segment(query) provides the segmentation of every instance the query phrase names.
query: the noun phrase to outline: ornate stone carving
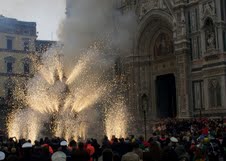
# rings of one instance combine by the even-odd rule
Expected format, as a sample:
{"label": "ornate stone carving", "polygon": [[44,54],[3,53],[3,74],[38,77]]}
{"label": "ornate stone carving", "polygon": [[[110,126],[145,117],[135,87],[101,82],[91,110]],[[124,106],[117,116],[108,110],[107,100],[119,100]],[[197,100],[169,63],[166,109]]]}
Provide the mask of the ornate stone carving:
{"label": "ornate stone carving", "polygon": [[177,39],[185,36],[186,34],[186,23],[184,9],[182,8],[181,7],[180,12],[179,10],[176,14],[176,20],[174,20],[178,22],[174,22],[176,31],[176,35],[177,35],[176,37]]}
{"label": "ornate stone carving", "polygon": [[164,2],[164,0],[148,0],[140,2],[140,5],[138,6],[139,10],[139,14],[138,12],[140,18],[144,15],[149,11],[153,9],[157,9],[162,8],[160,9],[165,9],[167,8]]}
{"label": "ornate stone carving", "polygon": [[215,10],[214,3],[215,2],[212,1],[208,2],[204,4],[203,5],[203,14],[204,18],[206,16],[211,16],[215,15]]}
{"label": "ornate stone carving", "polygon": [[171,37],[169,37],[171,36],[165,33],[161,33],[157,38],[155,42],[155,44],[154,49],[156,57],[157,56],[164,56],[170,54],[174,53],[173,52],[173,42]]}

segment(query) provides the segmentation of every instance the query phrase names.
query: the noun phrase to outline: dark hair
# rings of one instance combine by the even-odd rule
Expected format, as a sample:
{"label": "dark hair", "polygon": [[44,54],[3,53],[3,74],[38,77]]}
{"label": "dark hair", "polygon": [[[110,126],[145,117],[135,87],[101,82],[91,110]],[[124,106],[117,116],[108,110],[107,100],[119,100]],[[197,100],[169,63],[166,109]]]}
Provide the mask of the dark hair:
{"label": "dark hair", "polygon": [[126,144],[128,145],[128,152],[132,152],[134,147],[133,148],[133,144],[131,143]]}
{"label": "dark hair", "polygon": [[103,160],[104,161],[112,161],[113,157],[113,153],[111,149],[106,149],[102,152]]}
{"label": "dark hair", "polygon": [[132,143],[132,148],[135,149],[139,148],[139,144],[137,142],[133,142],[135,143]]}
{"label": "dark hair", "polygon": [[121,161],[120,156],[118,154],[114,154],[113,157],[113,161]]}
{"label": "dark hair", "polygon": [[73,141],[70,141],[69,146],[76,146],[77,144],[75,140],[71,140]]}
{"label": "dark hair", "polygon": [[78,147],[80,150],[84,148],[84,144],[81,142],[79,142],[78,145]]}

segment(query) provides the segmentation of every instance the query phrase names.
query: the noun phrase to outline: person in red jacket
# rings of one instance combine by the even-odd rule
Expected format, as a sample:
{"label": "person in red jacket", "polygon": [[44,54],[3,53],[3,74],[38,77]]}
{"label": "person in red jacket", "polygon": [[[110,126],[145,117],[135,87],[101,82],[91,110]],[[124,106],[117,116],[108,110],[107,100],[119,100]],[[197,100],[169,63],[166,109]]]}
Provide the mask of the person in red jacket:
{"label": "person in red jacket", "polygon": [[91,141],[89,140],[87,140],[86,146],[86,150],[88,153],[90,157],[90,161],[93,161],[93,155],[95,152],[95,148],[91,145]]}

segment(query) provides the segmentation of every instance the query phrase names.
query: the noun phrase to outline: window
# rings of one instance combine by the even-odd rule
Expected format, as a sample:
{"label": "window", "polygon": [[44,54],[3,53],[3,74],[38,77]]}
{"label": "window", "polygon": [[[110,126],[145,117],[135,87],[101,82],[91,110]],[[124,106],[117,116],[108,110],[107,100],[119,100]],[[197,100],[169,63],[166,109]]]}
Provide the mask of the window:
{"label": "window", "polygon": [[4,58],[6,66],[6,72],[9,73],[13,72],[13,64],[14,64],[16,59],[14,57],[10,56],[8,57],[6,57]]}
{"label": "window", "polygon": [[225,0],[221,0],[221,20],[224,21],[226,20],[226,4]]}
{"label": "window", "polygon": [[29,51],[29,41],[24,41],[24,51]]}
{"label": "window", "polygon": [[11,80],[11,78],[10,78],[7,80],[6,81],[4,85],[5,87],[5,95],[7,99],[11,99],[13,96],[13,94],[15,86],[14,82]]}
{"label": "window", "polygon": [[197,50],[199,60],[201,57],[201,43],[200,38],[201,37],[197,36]]}
{"label": "window", "polygon": [[193,60],[193,50],[192,52],[193,45],[191,37],[189,40],[190,44],[189,46],[190,48],[190,52],[191,60]]}
{"label": "window", "polygon": [[7,91],[7,97],[10,98],[13,96],[13,92],[12,88],[8,88]]}
{"label": "window", "polygon": [[224,12],[224,0],[221,0],[221,20],[225,21],[224,20],[225,17]]}
{"label": "window", "polygon": [[193,59],[199,59],[199,56],[197,50],[197,45],[198,43],[196,37],[193,39]]}
{"label": "window", "polygon": [[8,50],[12,50],[13,46],[13,40],[12,39],[8,39],[7,37],[7,48]]}
{"label": "window", "polygon": [[223,31],[223,47],[224,49],[222,50],[226,51],[226,31]]}
{"label": "window", "polygon": [[30,72],[30,67],[29,63],[24,63],[24,74],[29,74]]}
{"label": "window", "polygon": [[226,2],[224,0],[224,9],[223,7],[224,13],[224,18],[226,22]]}
{"label": "window", "polygon": [[200,30],[199,29],[199,22],[198,11],[199,13],[198,8],[196,8],[195,11],[195,19],[196,27],[196,31]]}
{"label": "window", "polygon": [[219,81],[217,79],[213,79],[209,81],[209,102],[210,100],[209,104],[211,108],[218,107],[222,106],[221,105],[221,87]]}
{"label": "window", "polygon": [[188,12],[188,30],[190,34],[191,32],[191,15],[189,10]]}
{"label": "window", "polygon": [[200,43],[200,38],[201,37],[197,36],[190,40],[192,42],[190,42],[192,46],[191,47],[190,49],[192,53],[192,60],[200,59],[201,58]]}
{"label": "window", "polygon": [[191,23],[190,21],[191,25],[191,32],[194,32],[198,30],[198,20],[197,22],[198,18],[197,16],[198,12],[196,8],[194,9],[192,9],[190,13],[190,19]]}
{"label": "window", "polygon": [[192,83],[193,93],[193,103],[194,109],[200,109],[205,107],[203,105],[204,101],[204,94],[203,85],[203,81],[195,81]]}
{"label": "window", "polygon": [[13,66],[12,62],[7,62],[7,73],[12,73],[13,67]]}

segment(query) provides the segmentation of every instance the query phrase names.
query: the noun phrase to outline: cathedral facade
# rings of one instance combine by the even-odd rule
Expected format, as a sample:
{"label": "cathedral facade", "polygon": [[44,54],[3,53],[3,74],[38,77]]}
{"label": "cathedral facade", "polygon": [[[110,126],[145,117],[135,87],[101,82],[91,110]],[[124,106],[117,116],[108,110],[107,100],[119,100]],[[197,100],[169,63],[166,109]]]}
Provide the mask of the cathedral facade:
{"label": "cathedral facade", "polygon": [[[138,25],[137,31],[134,34],[134,42],[133,49],[125,61],[126,79],[128,90],[126,95],[128,98],[128,107],[132,109],[135,113],[136,120],[142,120],[144,116],[149,121],[160,118],[187,118],[204,116],[219,117],[223,117],[226,113],[226,99],[224,99],[226,95],[226,4],[225,0],[114,0],[113,5],[123,13],[130,12],[135,12],[137,17]],[[67,0],[66,12],[69,17],[72,0]]]}
{"label": "cathedral facade", "polygon": [[135,11],[138,18],[139,25],[134,37],[134,45],[132,53],[127,59],[126,63],[127,69],[127,80],[129,85],[128,98],[129,105],[137,115],[137,119],[142,120],[144,116],[149,121],[160,118],[188,118],[204,116],[207,117],[223,117],[226,113],[226,14],[226,2],[223,0],[144,0],[137,1],[133,0],[126,0],[118,2],[119,8],[125,12],[131,10]]}

